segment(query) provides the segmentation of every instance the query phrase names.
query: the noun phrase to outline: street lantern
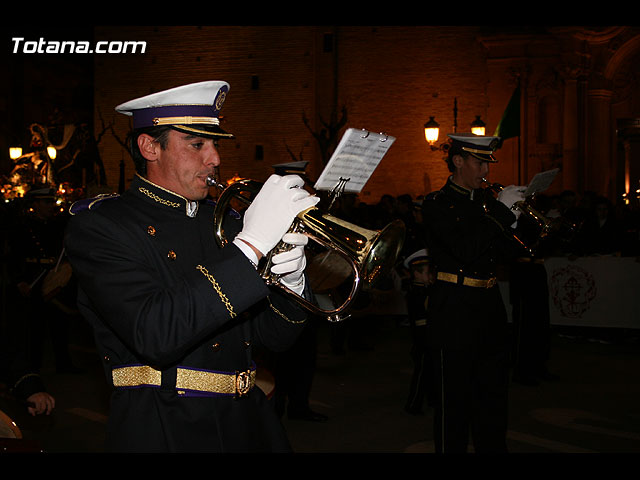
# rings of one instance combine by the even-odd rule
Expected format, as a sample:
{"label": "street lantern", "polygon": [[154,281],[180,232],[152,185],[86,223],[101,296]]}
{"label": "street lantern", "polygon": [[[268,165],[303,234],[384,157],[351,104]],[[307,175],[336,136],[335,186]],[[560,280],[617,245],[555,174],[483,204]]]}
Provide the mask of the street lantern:
{"label": "street lantern", "polygon": [[428,122],[424,124],[425,137],[427,142],[432,145],[438,140],[439,134],[439,124],[435,120],[433,116],[431,116]]}
{"label": "street lantern", "polygon": [[9,150],[9,155],[12,160],[15,160],[22,156],[22,148],[20,147],[10,147]]}
{"label": "street lantern", "polygon": [[482,121],[479,115],[477,115],[475,120],[471,123],[471,131],[473,134],[482,136],[485,135],[486,128],[486,124]]}

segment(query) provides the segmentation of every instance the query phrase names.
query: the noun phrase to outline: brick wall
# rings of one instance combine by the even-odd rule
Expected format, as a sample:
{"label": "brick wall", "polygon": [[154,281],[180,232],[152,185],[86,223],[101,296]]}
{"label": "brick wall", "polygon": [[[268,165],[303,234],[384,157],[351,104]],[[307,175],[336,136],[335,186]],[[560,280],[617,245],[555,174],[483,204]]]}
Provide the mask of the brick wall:
{"label": "brick wall", "polygon": [[416,196],[440,187],[449,175],[441,152],[433,152],[425,143],[423,124],[434,115],[441,127],[440,142],[444,141],[444,134],[453,131],[454,101],[457,97],[457,132],[469,132],[471,123],[477,114],[486,119],[487,109],[485,91],[487,80],[484,55],[481,45],[476,41],[473,29],[454,27],[360,27],[340,29],[340,97],[348,108],[352,125],[375,131],[384,131],[396,137],[396,141],[362,192],[362,199],[374,201],[383,193],[395,195],[406,193]]}
{"label": "brick wall", "polygon": [[[129,127],[129,118],[114,112],[115,105],[133,98],[174,86],[205,80],[227,80],[232,87],[222,112],[225,129],[235,134],[236,139],[223,143],[220,148],[223,159],[222,175],[230,177],[236,173],[262,180],[272,171],[270,165],[290,160],[287,149],[309,155],[312,141],[301,120],[303,108],[313,106],[312,59],[313,37],[302,28],[192,27],[121,28],[97,29],[95,38],[109,40],[143,40],[148,43],[145,55],[107,55],[97,58],[95,72],[96,129],[100,129],[100,115],[108,123],[113,122],[117,136],[124,138]],[[127,180],[133,173],[133,167],[113,135],[106,135],[100,146],[110,184],[117,182],[119,161],[125,156],[127,162]],[[256,146],[262,146],[263,159],[256,160]],[[257,78],[259,89],[252,89],[252,78]]]}
{"label": "brick wall", "polygon": [[[361,200],[374,204],[384,193],[420,195],[440,187],[448,175],[441,152],[431,151],[424,140],[423,124],[434,115],[443,133],[452,131],[454,98],[458,106],[457,132],[469,131],[470,124],[478,114],[486,121],[489,106],[485,89],[488,81],[485,54],[473,27],[340,27],[333,29],[318,27],[247,27],[237,26],[191,27],[165,26],[161,27],[122,27],[96,28],[96,40],[143,40],[147,42],[146,54],[97,56],[95,66],[96,131],[101,129],[101,121],[113,124],[117,137],[125,138],[129,119],[114,112],[114,106],[132,98],[182,84],[209,79],[222,79],[231,83],[231,91],[223,110],[225,127],[236,135],[236,139],[220,145],[223,178],[234,174],[264,180],[272,171],[271,165],[292,160],[286,148],[310,163],[307,172],[315,179],[323,168],[316,142],[302,121],[304,114],[318,130],[320,117],[326,121],[337,97],[337,109],[345,106],[349,115],[346,127],[363,128],[396,136],[397,140],[362,192]],[[113,135],[107,133],[99,145],[110,186],[117,186],[119,162],[123,157],[127,163],[126,179],[133,175],[132,163]],[[329,31],[335,38],[334,51],[325,51],[324,38]],[[262,147],[263,159],[256,159],[256,146]],[[510,92],[506,93],[498,108],[504,108]],[[258,80],[260,88],[252,89],[252,78]],[[496,127],[488,124],[488,134]]]}

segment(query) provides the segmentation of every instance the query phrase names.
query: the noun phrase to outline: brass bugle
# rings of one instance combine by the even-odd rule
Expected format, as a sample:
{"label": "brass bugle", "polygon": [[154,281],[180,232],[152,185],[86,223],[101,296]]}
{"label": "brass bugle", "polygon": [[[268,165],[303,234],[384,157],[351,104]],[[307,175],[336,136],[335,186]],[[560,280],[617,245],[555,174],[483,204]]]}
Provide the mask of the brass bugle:
{"label": "brass bugle", "polygon": [[[529,202],[529,196],[523,200],[514,203],[511,208],[513,210],[519,210],[535,220],[535,222],[542,227],[545,235],[549,233],[550,227],[548,220],[544,215],[533,207]],[[498,194],[506,187],[498,183],[490,183],[483,177],[483,182],[487,184],[487,188]]]}
{"label": "brass bugle", "polygon": [[[552,234],[557,232],[562,229],[568,233],[573,234],[576,227],[574,224],[564,225],[562,220],[554,219],[547,217],[535,208],[530,203],[535,195],[531,195],[522,200],[515,202],[510,209],[514,210],[518,210],[532,220],[539,227],[539,232],[536,238],[529,241],[522,240],[514,233],[512,233],[513,237],[529,254],[533,254],[540,241]],[[486,188],[498,195],[505,187],[498,183],[490,183],[484,178],[481,180],[486,184]]]}
{"label": "brass bugle", "polygon": [[[339,254],[347,260],[353,272],[353,282],[349,294],[341,305],[333,309],[325,309],[305,299],[277,281],[277,277],[270,272],[270,258],[280,247],[274,248],[267,257],[265,264],[259,273],[268,285],[282,289],[306,310],[325,317],[332,322],[344,320],[344,315],[363,285],[371,286],[375,284],[376,280],[387,274],[394,265],[404,242],[405,234],[405,224],[399,220],[393,221],[381,230],[369,230],[338,218],[314,206],[307,209],[297,215],[293,222],[290,231],[304,234],[312,240]],[[210,186],[218,188],[221,192],[214,209],[214,225],[216,240],[221,247],[227,244],[222,225],[229,201],[234,198],[250,205],[251,199],[241,193],[247,192],[255,196],[262,187],[262,183],[248,179],[239,180],[227,185],[222,184],[213,177],[207,180]]]}
{"label": "brass bugle", "polygon": [[[529,244],[520,238],[515,232],[511,232],[511,235],[515,241],[521,245],[529,254],[533,254],[535,247],[541,238],[547,235],[546,226],[546,221],[545,217],[527,203],[525,199],[514,203],[511,207],[511,210],[520,210],[520,212],[530,216],[541,229],[540,237],[535,239],[534,245]],[[505,188],[502,184],[489,182],[486,178],[482,178],[483,183],[486,184],[486,189],[497,195]]]}

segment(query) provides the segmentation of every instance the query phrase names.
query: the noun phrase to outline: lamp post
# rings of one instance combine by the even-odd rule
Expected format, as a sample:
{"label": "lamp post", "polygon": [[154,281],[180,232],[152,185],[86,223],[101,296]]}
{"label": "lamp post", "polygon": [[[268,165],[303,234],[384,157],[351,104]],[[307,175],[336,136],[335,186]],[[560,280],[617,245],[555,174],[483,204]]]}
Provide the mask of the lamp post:
{"label": "lamp post", "polygon": [[424,124],[425,137],[429,145],[433,146],[438,139],[439,135],[439,125],[431,115],[429,121]]}
{"label": "lamp post", "polygon": [[486,124],[482,121],[479,115],[477,115],[475,120],[471,123],[471,132],[476,135],[483,136],[485,135],[486,128]]}
{"label": "lamp post", "polygon": [[9,155],[12,160],[15,160],[22,156],[22,148],[20,147],[10,147],[9,150]]}
{"label": "lamp post", "polygon": [[[436,121],[434,116],[430,116],[429,121],[424,124],[425,139],[432,150],[447,150],[448,144],[437,146],[436,143],[439,137],[439,123]],[[471,124],[471,132],[477,135],[485,135],[486,125],[481,119],[481,115],[476,115],[475,119]],[[454,119],[453,124],[453,133],[457,133],[457,98],[454,98],[454,102],[453,115]]]}
{"label": "lamp post", "polygon": [[51,146],[47,146],[47,153],[50,159],[53,160],[55,159],[57,155],[57,151],[55,147],[50,145]]}

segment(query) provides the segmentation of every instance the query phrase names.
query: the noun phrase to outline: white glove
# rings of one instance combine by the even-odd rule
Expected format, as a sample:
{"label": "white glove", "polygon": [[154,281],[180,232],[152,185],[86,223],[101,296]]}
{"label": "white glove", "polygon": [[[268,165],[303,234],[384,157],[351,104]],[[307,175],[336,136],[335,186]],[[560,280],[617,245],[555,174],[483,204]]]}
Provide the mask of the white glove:
{"label": "white glove", "polygon": [[298,233],[287,233],[282,237],[282,241],[295,247],[287,251],[273,255],[272,260],[271,272],[281,276],[278,280],[281,284],[290,289],[301,296],[304,289],[305,283],[304,271],[306,266],[306,259],[304,250],[304,246],[308,243],[308,236]]}
{"label": "white glove", "polygon": [[243,229],[235,238],[246,242],[254,247],[264,255],[270,251],[281,239],[290,227],[297,214],[315,205],[321,199],[311,195],[302,188],[304,181],[297,175],[278,176],[274,174],[265,183],[245,213],[244,218]]}
{"label": "white glove", "polygon": [[524,192],[526,191],[526,187],[522,186],[511,185],[502,189],[498,195],[498,200],[512,210],[518,219],[521,213],[520,209],[513,209],[512,207],[516,202],[524,200]]}

